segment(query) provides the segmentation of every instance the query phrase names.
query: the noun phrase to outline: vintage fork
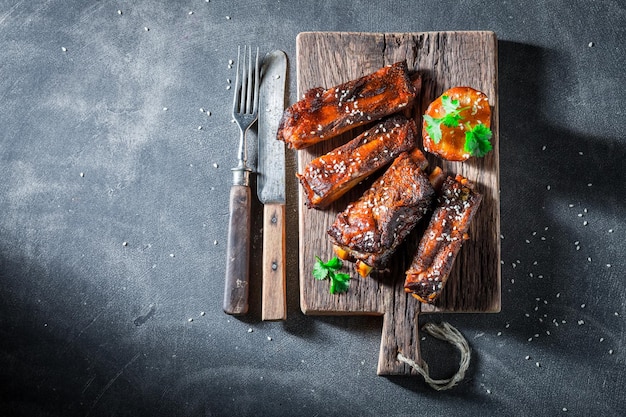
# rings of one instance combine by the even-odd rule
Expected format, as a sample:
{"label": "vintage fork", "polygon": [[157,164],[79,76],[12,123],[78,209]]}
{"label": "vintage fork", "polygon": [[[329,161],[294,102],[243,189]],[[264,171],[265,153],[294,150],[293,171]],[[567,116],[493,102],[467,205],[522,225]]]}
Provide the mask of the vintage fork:
{"label": "vintage fork", "polygon": [[238,315],[245,314],[248,309],[249,272],[251,191],[249,185],[249,178],[251,170],[247,164],[247,150],[246,135],[251,126],[255,123],[258,117],[259,88],[260,83],[259,51],[257,47],[254,65],[252,61],[252,49],[244,45],[243,50],[238,46],[237,69],[233,102],[232,116],[240,129],[240,137],[238,151],[238,164],[233,170],[233,184],[230,192],[226,276],[223,309],[227,314]]}

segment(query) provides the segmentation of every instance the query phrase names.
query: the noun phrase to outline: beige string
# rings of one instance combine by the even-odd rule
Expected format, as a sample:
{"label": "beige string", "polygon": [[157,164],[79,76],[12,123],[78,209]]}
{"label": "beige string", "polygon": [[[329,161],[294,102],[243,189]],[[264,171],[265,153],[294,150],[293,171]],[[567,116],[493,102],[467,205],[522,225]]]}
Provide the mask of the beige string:
{"label": "beige string", "polygon": [[423,365],[418,364],[411,359],[404,356],[398,351],[397,359],[407,364],[413,368],[422,375],[427,383],[436,390],[446,390],[453,387],[464,378],[465,373],[469,367],[471,355],[471,350],[466,340],[458,330],[447,322],[443,322],[439,325],[432,323],[426,323],[422,329],[432,336],[455,345],[461,353],[461,357],[458,371],[449,379],[438,380],[432,379],[429,375],[428,365],[425,361],[421,361]]}

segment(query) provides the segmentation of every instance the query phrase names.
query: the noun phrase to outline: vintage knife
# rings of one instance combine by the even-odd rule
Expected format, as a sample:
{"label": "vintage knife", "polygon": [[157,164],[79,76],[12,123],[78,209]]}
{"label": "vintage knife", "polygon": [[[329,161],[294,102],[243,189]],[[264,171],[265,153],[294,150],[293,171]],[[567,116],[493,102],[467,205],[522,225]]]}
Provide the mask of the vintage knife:
{"label": "vintage knife", "polygon": [[287,58],[284,52],[278,50],[267,53],[263,62],[259,110],[258,131],[257,194],[260,201],[264,205],[262,271],[262,320],[282,320],[286,319],[285,216],[285,154],[284,143],[276,139],[278,126],[284,109],[285,97],[285,84],[287,65]]}

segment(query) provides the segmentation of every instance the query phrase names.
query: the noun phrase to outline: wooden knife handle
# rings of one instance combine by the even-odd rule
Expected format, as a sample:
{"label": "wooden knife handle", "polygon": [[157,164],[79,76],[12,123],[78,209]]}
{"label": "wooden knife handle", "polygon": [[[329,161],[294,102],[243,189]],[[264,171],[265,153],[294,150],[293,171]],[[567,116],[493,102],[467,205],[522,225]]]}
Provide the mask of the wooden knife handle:
{"label": "wooden knife handle", "polygon": [[249,275],[249,266],[251,211],[251,192],[250,187],[241,185],[233,185],[230,190],[229,217],[227,245],[227,258],[223,307],[225,313],[233,315],[241,315],[247,313],[248,309]]}
{"label": "wooden knife handle", "polygon": [[286,269],[285,260],[286,256],[285,233],[285,205],[281,204],[264,204],[262,272],[263,273],[262,282],[262,320],[286,320]]}

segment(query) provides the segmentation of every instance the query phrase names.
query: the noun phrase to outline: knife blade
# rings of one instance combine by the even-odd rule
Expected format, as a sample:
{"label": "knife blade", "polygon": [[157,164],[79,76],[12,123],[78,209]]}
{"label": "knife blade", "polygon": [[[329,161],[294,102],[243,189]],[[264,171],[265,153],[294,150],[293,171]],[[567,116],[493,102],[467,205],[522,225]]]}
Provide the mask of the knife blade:
{"label": "knife blade", "polygon": [[286,320],[286,271],[285,258],[286,252],[285,237],[285,150],[283,141],[277,140],[278,126],[284,110],[285,98],[285,83],[287,67],[287,58],[284,52],[276,50],[266,54],[263,62],[258,127],[257,195],[264,207],[263,212],[262,295],[262,320]]}

